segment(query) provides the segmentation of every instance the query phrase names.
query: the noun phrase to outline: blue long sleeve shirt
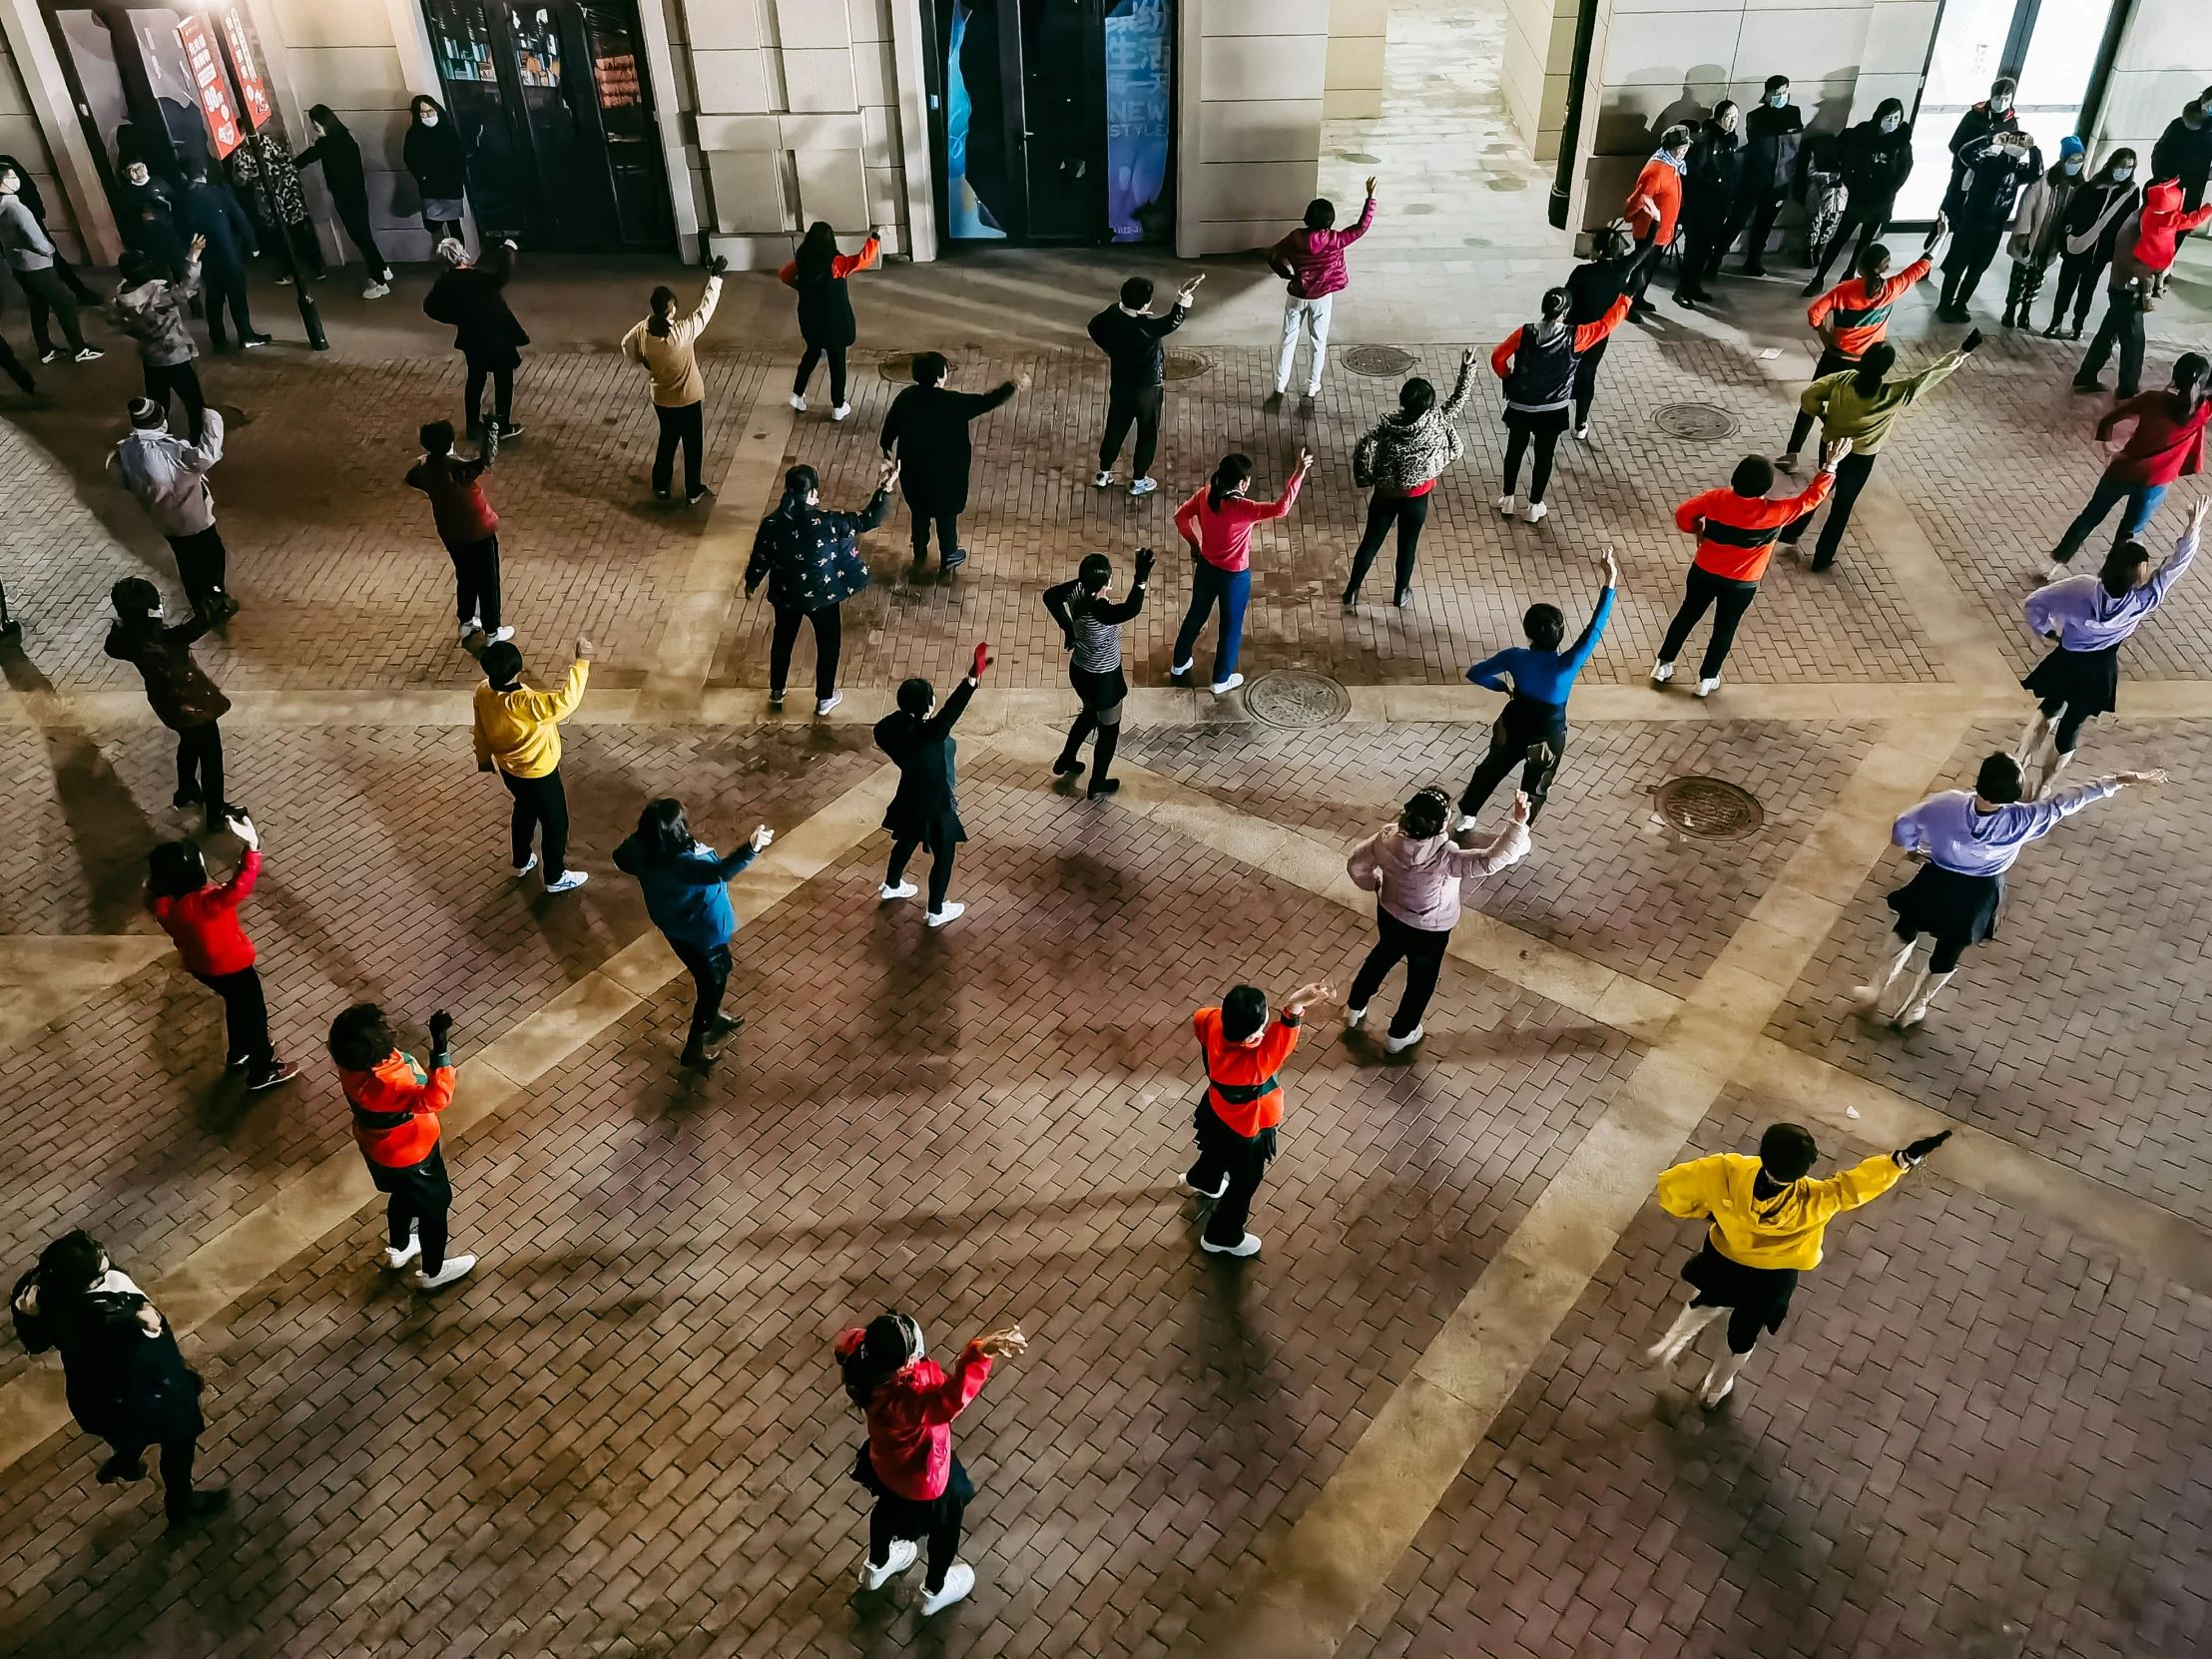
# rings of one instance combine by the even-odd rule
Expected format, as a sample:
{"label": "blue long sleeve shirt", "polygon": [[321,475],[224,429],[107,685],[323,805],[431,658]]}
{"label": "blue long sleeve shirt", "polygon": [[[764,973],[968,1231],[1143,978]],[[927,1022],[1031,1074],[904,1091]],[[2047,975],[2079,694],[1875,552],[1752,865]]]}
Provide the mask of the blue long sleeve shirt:
{"label": "blue long sleeve shirt", "polygon": [[1604,590],[1588,624],[1570,648],[1564,651],[1538,651],[1524,646],[1501,651],[1472,666],[1465,676],[1471,683],[1493,691],[1510,692],[1548,705],[1564,706],[1577,676],[1593,655],[1609,619],[1615,596],[1611,586]]}

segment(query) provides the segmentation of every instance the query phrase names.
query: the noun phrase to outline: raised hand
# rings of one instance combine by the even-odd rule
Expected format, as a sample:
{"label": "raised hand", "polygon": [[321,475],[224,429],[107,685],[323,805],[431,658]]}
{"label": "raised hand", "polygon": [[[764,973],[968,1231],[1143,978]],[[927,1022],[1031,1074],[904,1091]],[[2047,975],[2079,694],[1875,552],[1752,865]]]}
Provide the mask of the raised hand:
{"label": "raised hand", "polygon": [[[1155,563],[1155,554],[1153,548],[1145,547],[1139,549],[1135,557],[1134,566],[1134,580],[1138,586],[1146,583],[1153,571]],[[2201,515],[2203,509],[2200,503],[2199,511]]]}
{"label": "raised hand", "polygon": [[985,671],[995,660],[988,653],[987,642],[977,644],[975,650],[970,679],[979,681]]}
{"label": "raised hand", "polygon": [[756,852],[766,849],[775,837],[775,831],[765,825],[760,825],[750,838],[750,844]]}
{"label": "raised hand", "polygon": [[1852,439],[1847,436],[1836,440],[1822,466],[1822,470],[1831,474],[1835,473],[1844,459],[1852,452],[1853,444]]}
{"label": "raised hand", "polygon": [[1300,1016],[1314,1004],[1333,1000],[1335,996],[1334,987],[1325,981],[1306,984],[1295,991],[1285,1004],[1285,1011],[1295,1017]]}
{"label": "raised hand", "polygon": [[1371,199],[1376,196],[1379,176],[1371,176],[1367,179],[1365,189],[1367,197]]}
{"label": "raised hand", "polygon": [[579,635],[575,643],[575,656],[578,661],[589,662],[596,657],[596,648],[587,637]]}
{"label": "raised hand", "polygon": [[2165,784],[2169,779],[2169,773],[2163,768],[2143,771],[2128,771],[2115,774],[2114,781],[2121,786],[2155,786]]}
{"label": "raised hand", "polygon": [[200,259],[207,245],[207,240],[205,236],[196,235],[191,240],[188,251],[191,259],[196,262]]}
{"label": "raised hand", "polygon": [[717,254],[708,262],[707,269],[708,273],[711,276],[720,277],[726,275],[729,269],[728,257]]}
{"label": "raised hand", "polygon": [[450,1013],[441,1009],[432,1014],[427,1023],[427,1027],[434,1051],[443,1051],[448,1047],[450,1034],[454,1021]]}
{"label": "raised hand", "polygon": [[259,849],[259,833],[249,817],[243,813],[228,814],[229,828],[241,842],[250,849]]}
{"label": "raised hand", "polygon": [[1609,543],[1603,553],[1595,562],[1603,575],[1605,588],[1617,588],[1619,574],[1615,548]]}
{"label": "raised hand", "polygon": [[1528,795],[1522,791],[1516,791],[1510,818],[1512,823],[1523,826],[1527,825],[1531,822],[1532,808]]}
{"label": "raised hand", "polygon": [[1915,1167],[1939,1148],[1951,1137],[1952,1131],[1945,1130],[1935,1135],[1916,1140],[1895,1154],[1896,1158],[1907,1167]]}
{"label": "raised hand", "polygon": [[1017,1325],[986,1334],[976,1339],[975,1346],[985,1357],[995,1360],[1019,1357],[1026,1352],[1028,1340]]}
{"label": "raised hand", "polygon": [[1299,452],[1298,469],[1301,478],[1312,471],[1317,462],[1317,458],[1311,450],[1302,446]]}
{"label": "raised hand", "polygon": [[1463,348],[1460,359],[1462,369],[1470,366],[1477,360],[1477,352],[1472,346]]}

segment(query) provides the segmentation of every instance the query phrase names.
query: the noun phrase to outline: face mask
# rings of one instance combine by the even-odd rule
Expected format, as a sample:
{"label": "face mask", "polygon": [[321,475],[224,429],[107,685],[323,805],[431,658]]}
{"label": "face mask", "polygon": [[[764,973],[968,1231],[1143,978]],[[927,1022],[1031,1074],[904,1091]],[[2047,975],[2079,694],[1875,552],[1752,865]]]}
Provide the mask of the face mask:
{"label": "face mask", "polygon": [[439,119],[437,114],[425,111],[419,117],[420,125],[426,128],[435,128],[438,124]]}
{"label": "face mask", "polygon": [[1790,100],[1787,90],[1768,95],[1767,101],[1770,106],[1778,110],[1787,107]]}
{"label": "face mask", "polygon": [[126,172],[126,178],[134,186],[143,186],[149,181],[149,171],[144,165],[134,164]]}
{"label": "face mask", "polygon": [[12,173],[0,175],[0,193],[12,195],[17,193],[20,189],[20,182],[17,176]]}
{"label": "face mask", "polygon": [[2112,170],[2111,177],[2116,182],[2123,183],[2131,179],[2133,170],[2132,166],[2119,166]]}
{"label": "face mask", "polygon": [[1990,97],[1989,104],[1990,109],[1993,114],[2001,115],[2007,113],[2011,109],[2012,101],[2010,95],[1999,95]]}
{"label": "face mask", "polygon": [[2078,159],[2068,159],[2061,164],[2063,173],[2069,177],[2078,176],[2082,170],[2082,162]]}
{"label": "face mask", "polygon": [[1880,131],[1885,135],[1895,133],[1902,124],[1902,116],[1891,115],[1883,117],[1879,123]]}

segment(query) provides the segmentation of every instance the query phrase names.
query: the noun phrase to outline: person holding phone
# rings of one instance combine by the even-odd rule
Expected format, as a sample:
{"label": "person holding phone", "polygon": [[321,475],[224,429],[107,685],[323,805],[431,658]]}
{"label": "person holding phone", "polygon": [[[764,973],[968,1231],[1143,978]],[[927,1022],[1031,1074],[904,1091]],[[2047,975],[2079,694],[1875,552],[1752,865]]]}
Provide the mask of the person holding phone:
{"label": "person holding phone", "polygon": [[733,964],[730,943],[739,925],[725,885],[774,840],[774,830],[759,825],[747,843],[725,857],[694,837],[681,803],[669,797],[650,802],[640,815],[636,831],[614,850],[615,866],[639,880],[648,914],[696,982],[697,992],[690,1030],[680,1064],[705,1071],[719,1058],[724,1041],[743,1024],[743,1017],[724,1017],[720,1011]]}
{"label": "person holding phone", "polygon": [[887,902],[915,896],[916,884],[903,879],[907,863],[917,848],[927,848],[931,857],[926,924],[935,929],[964,914],[965,904],[946,900],[956,846],[967,838],[958,815],[955,794],[956,743],[951,734],[992,661],[986,644],[977,644],[971,670],[940,711],[932,683],[918,676],[903,681],[897,691],[897,709],[873,727],[873,743],[899,769],[899,782],[882,824],[894,839],[878,899]]}

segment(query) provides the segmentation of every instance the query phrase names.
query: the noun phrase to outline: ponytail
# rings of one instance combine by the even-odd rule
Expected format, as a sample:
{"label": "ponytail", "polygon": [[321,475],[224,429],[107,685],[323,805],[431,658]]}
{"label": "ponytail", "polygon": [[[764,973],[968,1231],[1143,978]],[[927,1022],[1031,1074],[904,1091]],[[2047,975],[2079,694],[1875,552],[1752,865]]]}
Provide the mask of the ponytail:
{"label": "ponytail", "polygon": [[1546,290],[1541,299],[1541,321],[1546,324],[1557,322],[1567,315],[1572,303],[1572,294],[1566,287],[1558,286]]}
{"label": "ponytail", "polygon": [[839,1356],[842,1382],[849,1399],[864,1411],[869,1407],[878,1388],[922,1354],[920,1328],[907,1317],[887,1312],[869,1323],[854,1346]]}
{"label": "ponytail", "polygon": [[1208,510],[1219,512],[1225,499],[1233,492],[1250,481],[1254,468],[1251,458],[1241,453],[1234,453],[1225,457],[1213,472],[1208,489]]}

